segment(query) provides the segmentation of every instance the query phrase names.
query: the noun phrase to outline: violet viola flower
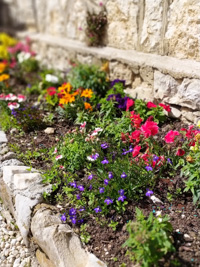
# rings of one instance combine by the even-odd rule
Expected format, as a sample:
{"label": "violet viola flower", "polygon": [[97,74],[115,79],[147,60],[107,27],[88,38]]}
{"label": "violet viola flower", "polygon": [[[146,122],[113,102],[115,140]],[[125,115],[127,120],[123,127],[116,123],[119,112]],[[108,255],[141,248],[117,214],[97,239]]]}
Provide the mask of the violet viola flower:
{"label": "violet viola flower", "polygon": [[94,175],[92,174],[88,176],[88,180],[92,180],[94,177]]}
{"label": "violet viola flower", "polygon": [[167,158],[168,163],[171,164],[172,164],[172,162],[170,158]]}
{"label": "violet viola flower", "polygon": [[124,171],[121,176],[121,178],[126,178],[127,176],[127,175]]}
{"label": "violet viola flower", "polygon": [[152,171],[153,170],[151,166],[149,166],[151,165],[147,166],[144,168],[148,171]]}
{"label": "violet viola flower", "polygon": [[117,192],[121,195],[119,196],[123,196],[124,195],[124,191],[125,190],[121,189]]}
{"label": "violet viola flower", "polygon": [[155,162],[160,158],[156,155],[153,156],[153,161]]}
{"label": "violet viola flower", "polygon": [[104,160],[100,162],[103,164],[108,164],[110,162],[106,159],[104,159]]}
{"label": "violet viola flower", "polygon": [[92,185],[90,185],[89,188],[90,192],[92,189]]}
{"label": "violet viola flower", "polygon": [[80,200],[81,198],[81,197],[78,193],[76,196],[77,200]]}
{"label": "violet viola flower", "polygon": [[69,210],[69,215],[71,216],[75,216],[76,214],[76,209],[72,208]]}
{"label": "violet viola flower", "polygon": [[113,178],[113,173],[111,172],[108,173],[108,178],[111,179]]}
{"label": "violet viola flower", "polygon": [[102,143],[101,146],[102,149],[107,149],[109,147],[108,143],[104,142],[106,143]]}
{"label": "violet viola flower", "polygon": [[149,197],[153,194],[153,193],[154,192],[149,189],[147,189],[147,191],[145,195]]}
{"label": "violet viola flower", "polygon": [[110,198],[106,198],[104,202],[105,203],[108,205],[113,203],[113,200]]}
{"label": "violet viola flower", "polygon": [[105,189],[104,187],[100,187],[99,190],[100,193],[104,193]]}
{"label": "violet viola flower", "polygon": [[80,219],[79,221],[78,219],[78,223],[82,224],[84,221],[84,219]]}
{"label": "violet viola flower", "polygon": [[127,197],[123,195],[120,195],[119,199],[118,197],[118,201],[124,202],[124,201],[126,198]]}
{"label": "violet viola flower", "polygon": [[77,187],[80,191],[84,191],[84,187],[81,185],[80,185]]}
{"label": "violet viola flower", "polygon": [[61,217],[61,221],[64,222],[65,222],[67,218],[66,217],[65,212]]}
{"label": "violet viola flower", "polygon": [[76,182],[71,182],[69,183],[72,187],[76,188],[77,187]]}
{"label": "violet viola flower", "polygon": [[99,206],[95,208],[94,207],[94,211],[97,213],[101,212],[102,210]]}
{"label": "violet viola flower", "polygon": [[83,207],[79,209],[80,212],[85,211],[85,207]]}
{"label": "violet viola flower", "polygon": [[105,179],[104,182],[105,185],[108,185],[109,181],[108,179]]}
{"label": "violet viola flower", "polygon": [[74,217],[69,218],[71,219],[72,224],[76,224],[76,218]]}

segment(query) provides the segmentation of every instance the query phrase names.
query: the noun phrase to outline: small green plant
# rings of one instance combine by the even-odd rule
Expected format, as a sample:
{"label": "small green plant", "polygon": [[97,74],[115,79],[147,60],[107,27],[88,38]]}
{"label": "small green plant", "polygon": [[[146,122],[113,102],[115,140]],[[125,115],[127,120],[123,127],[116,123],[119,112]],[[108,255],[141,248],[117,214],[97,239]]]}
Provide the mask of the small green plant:
{"label": "small green plant", "polygon": [[171,224],[169,223],[169,219],[167,216],[163,217],[154,217],[152,211],[147,219],[145,217],[140,209],[136,208],[136,222],[129,222],[127,225],[127,229],[129,233],[129,237],[122,247],[128,247],[128,253],[132,261],[140,263],[142,267],[157,266],[160,259],[169,252],[175,251],[170,235],[173,229]]}
{"label": "small green plant", "polygon": [[102,41],[105,34],[105,27],[107,23],[107,18],[105,10],[102,10],[98,13],[92,12],[88,12],[87,15],[86,19],[87,25],[85,32],[87,37],[87,42],[89,46],[98,46],[102,44]]}
{"label": "small green plant", "polygon": [[118,223],[119,222],[111,221],[109,225],[108,226],[112,228],[113,231],[116,231]]}
{"label": "small green plant", "polygon": [[89,242],[91,237],[87,231],[87,229],[88,225],[86,224],[82,224],[80,227],[80,237],[82,242],[86,244]]}

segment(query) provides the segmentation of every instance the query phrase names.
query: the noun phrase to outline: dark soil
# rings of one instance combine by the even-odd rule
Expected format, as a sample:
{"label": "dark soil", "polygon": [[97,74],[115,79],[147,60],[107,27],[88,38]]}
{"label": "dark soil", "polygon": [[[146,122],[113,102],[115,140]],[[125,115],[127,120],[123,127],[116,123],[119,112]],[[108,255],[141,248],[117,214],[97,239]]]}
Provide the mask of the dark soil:
{"label": "dark soil", "polygon": [[[119,215],[114,211],[110,218],[106,218],[104,222],[98,223],[92,215],[87,219],[87,231],[91,237],[89,242],[86,246],[88,250],[92,252],[103,261],[107,263],[109,267],[118,267],[123,263],[128,267],[134,266],[126,254],[126,249],[122,248],[122,244],[126,241],[128,234],[126,230],[126,223],[130,220],[134,220],[135,214],[135,208],[139,207],[147,216],[151,211],[155,212],[161,210],[163,215],[168,213],[174,230],[173,235],[174,242],[177,252],[166,256],[160,263],[160,266],[177,266],[171,263],[176,260],[181,264],[178,266],[200,266],[200,211],[197,207],[193,205],[191,193],[183,193],[184,185],[183,178],[178,174],[173,179],[168,177],[157,180],[154,190],[155,196],[161,200],[163,204],[154,204],[147,196],[137,201],[129,201],[125,214]],[[45,125],[55,128],[54,134],[45,134],[44,130],[39,130],[25,134],[19,138],[17,130],[11,133],[7,132],[8,144],[18,144],[22,153],[28,150],[34,151],[38,149],[45,148],[49,149],[57,143],[68,131],[74,127],[70,122],[56,118],[51,125]],[[170,120],[160,128],[160,139],[164,136],[166,132],[172,129],[179,129],[184,126],[179,122]],[[40,158],[31,161],[32,167],[41,170],[49,170],[53,164]],[[118,222],[117,229],[114,231],[108,224],[110,220]],[[174,196],[170,202],[167,198],[168,191]],[[181,188],[181,193],[176,195],[175,193],[177,188]],[[76,232],[80,232],[77,226],[72,226]],[[36,97],[32,96],[30,101],[35,102]],[[21,92],[21,86],[18,86],[19,92]],[[60,212],[62,209],[58,209]]]}

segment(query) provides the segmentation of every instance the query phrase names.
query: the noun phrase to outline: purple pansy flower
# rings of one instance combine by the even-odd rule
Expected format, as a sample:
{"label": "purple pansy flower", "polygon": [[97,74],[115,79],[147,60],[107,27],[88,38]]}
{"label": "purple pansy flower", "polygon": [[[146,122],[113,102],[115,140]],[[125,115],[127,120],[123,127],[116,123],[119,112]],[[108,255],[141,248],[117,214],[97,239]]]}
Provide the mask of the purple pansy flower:
{"label": "purple pansy flower", "polygon": [[104,160],[100,162],[103,164],[108,164],[110,162],[106,159],[104,159]]}
{"label": "purple pansy flower", "polygon": [[94,207],[94,211],[97,213],[101,212],[102,210],[99,206],[95,208]]}
{"label": "purple pansy flower", "polygon": [[76,215],[76,209],[72,208],[69,210],[69,215],[72,216]]}
{"label": "purple pansy flower", "polygon": [[81,198],[81,197],[78,193],[76,196],[77,200],[80,200]]}
{"label": "purple pansy flower", "polygon": [[121,196],[124,195],[124,190],[122,189],[121,188],[118,192]]}
{"label": "purple pansy flower", "polygon": [[105,179],[104,182],[105,185],[108,185],[109,181],[108,179]]}
{"label": "purple pansy flower", "polygon": [[104,193],[105,189],[104,187],[100,187],[99,190],[100,193]]}
{"label": "purple pansy flower", "polygon": [[153,170],[151,166],[152,165],[149,165],[144,168],[148,171],[152,171]]}
{"label": "purple pansy flower", "polygon": [[167,158],[168,163],[171,164],[172,164],[172,162],[170,158]]}
{"label": "purple pansy flower", "polygon": [[71,182],[69,183],[72,187],[76,188],[77,187],[76,182]]}
{"label": "purple pansy flower", "polygon": [[64,222],[66,221],[66,217],[65,212],[61,217],[61,221]]}
{"label": "purple pansy flower", "polygon": [[153,193],[154,192],[149,189],[147,189],[147,191],[145,195],[149,197],[153,194]]}
{"label": "purple pansy flower", "polygon": [[126,178],[127,176],[127,175],[124,171],[121,176],[121,178]]}
{"label": "purple pansy flower", "polygon": [[113,200],[110,198],[106,198],[104,202],[105,203],[108,205],[113,203]]}
{"label": "purple pansy flower", "polygon": [[76,217],[72,217],[70,218],[72,223],[72,224],[76,224]]}
{"label": "purple pansy flower", "polygon": [[83,185],[80,185],[77,187],[80,191],[84,191],[84,189]]}
{"label": "purple pansy flower", "polygon": [[153,161],[155,162],[160,158],[156,155],[153,156]]}
{"label": "purple pansy flower", "polygon": [[118,197],[118,201],[124,202],[124,201],[126,198],[127,197],[123,195],[120,195],[119,199]]}
{"label": "purple pansy flower", "polygon": [[92,174],[88,176],[88,180],[92,180],[94,176],[93,174]]}
{"label": "purple pansy flower", "polygon": [[108,178],[111,179],[113,178],[113,173],[111,172],[108,173]]}
{"label": "purple pansy flower", "polygon": [[101,146],[102,149],[107,149],[109,147],[108,143],[104,142],[106,143],[102,143]]}

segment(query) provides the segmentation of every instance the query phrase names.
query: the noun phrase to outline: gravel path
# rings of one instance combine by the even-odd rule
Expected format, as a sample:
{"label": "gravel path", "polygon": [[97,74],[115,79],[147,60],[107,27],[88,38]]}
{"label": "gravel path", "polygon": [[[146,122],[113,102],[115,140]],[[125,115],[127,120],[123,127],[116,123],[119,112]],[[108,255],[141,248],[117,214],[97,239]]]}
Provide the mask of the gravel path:
{"label": "gravel path", "polygon": [[[33,250],[29,249],[25,246],[21,235],[16,224],[15,225],[15,220],[11,217],[10,213],[6,210],[0,198],[0,267],[40,267],[35,256],[35,249]],[[4,160],[1,159],[3,149],[4,151],[8,150],[6,146],[7,139],[3,131],[0,130],[0,168]]]}

